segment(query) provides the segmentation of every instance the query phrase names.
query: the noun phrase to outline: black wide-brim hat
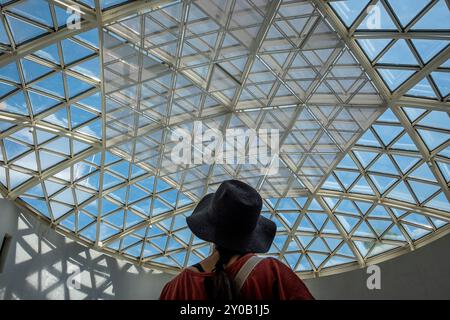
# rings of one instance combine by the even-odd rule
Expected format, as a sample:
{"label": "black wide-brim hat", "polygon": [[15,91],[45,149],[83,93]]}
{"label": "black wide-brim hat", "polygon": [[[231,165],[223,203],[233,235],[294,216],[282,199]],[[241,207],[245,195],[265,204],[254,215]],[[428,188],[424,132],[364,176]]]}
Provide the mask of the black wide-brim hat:
{"label": "black wide-brim hat", "polygon": [[211,242],[222,247],[240,252],[245,252],[264,253],[269,250],[275,236],[276,230],[276,226],[274,222],[260,215],[262,206],[262,199],[258,192],[250,186],[238,180],[228,180],[221,183],[216,192],[208,194],[202,198],[193,211],[192,215],[186,218],[187,224],[191,231],[199,238],[206,241]]}

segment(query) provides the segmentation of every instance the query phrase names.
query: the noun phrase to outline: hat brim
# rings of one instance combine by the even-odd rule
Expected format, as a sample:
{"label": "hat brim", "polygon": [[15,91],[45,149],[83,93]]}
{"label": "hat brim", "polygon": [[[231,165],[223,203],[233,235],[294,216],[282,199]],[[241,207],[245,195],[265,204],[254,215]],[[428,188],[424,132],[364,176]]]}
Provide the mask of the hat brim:
{"label": "hat brim", "polygon": [[231,234],[216,227],[209,217],[208,211],[214,194],[210,193],[201,199],[201,200],[193,211],[192,215],[186,218],[187,225],[194,234],[199,238],[206,241],[211,242],[228,249],[243,252],[264,253],[269,250],[275,236],[276,230],[276,226],[274,222],[260,215],[255,228],[251,233],[239,236],[238,234]]}

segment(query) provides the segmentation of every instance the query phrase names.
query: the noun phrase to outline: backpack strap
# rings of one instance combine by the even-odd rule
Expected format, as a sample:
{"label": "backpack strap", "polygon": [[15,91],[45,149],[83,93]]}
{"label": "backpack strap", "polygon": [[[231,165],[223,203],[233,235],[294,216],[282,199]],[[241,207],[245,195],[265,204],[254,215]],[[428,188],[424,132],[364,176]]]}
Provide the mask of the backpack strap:
{"label": "backpack strap", "polygon": [[235,287],[237,295],[239,294],[242,287],[248,277],[252,271],[260,261],[261,261],[265,258],[256,255],[251,257],[244,263],[244,264],[236,275],[234,279],[235,285]]}

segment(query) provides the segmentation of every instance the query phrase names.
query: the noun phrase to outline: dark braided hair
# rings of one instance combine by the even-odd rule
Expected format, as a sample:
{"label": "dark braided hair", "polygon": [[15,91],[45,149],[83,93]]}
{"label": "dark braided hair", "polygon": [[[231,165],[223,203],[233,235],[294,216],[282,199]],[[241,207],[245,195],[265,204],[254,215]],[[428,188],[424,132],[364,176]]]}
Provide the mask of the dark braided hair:
{"label": "dark braided hair", "polygon": [[215,276],[205,278],[204,283],[207,296],[210,300],[237,300],[237,295],[235,289],[234,281],[228,275],[224,270],[225,267],[233,256],[237,254],[243,254],[237,251],[231,250],[218,246],[216,246],[216,250],[217,250],[219,254],[219,258],[215,266]]}

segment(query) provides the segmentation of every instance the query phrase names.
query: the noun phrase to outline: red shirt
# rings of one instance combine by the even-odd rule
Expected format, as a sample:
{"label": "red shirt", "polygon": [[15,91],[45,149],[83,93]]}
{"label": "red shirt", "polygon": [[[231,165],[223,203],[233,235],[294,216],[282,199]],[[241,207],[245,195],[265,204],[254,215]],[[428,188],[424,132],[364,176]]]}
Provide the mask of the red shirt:
{"label": "red shirt", "polygon": [[[276,259],[269,257],[259,262],[250,274],[241,289],[241,300],[310,300],[314,299],[308,289],[303,282],[288,266]],[[184,269],[181,273],[165,285],[160,296],[160,300],[208,300],[204,288],[204,278],[213,276],[214,272],[198,272],[188,269]],[[250,253],[241,257],[225,268],[225,272],[233,279],[245,262],[254,254]]]}

